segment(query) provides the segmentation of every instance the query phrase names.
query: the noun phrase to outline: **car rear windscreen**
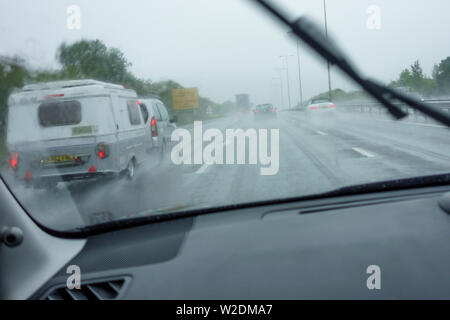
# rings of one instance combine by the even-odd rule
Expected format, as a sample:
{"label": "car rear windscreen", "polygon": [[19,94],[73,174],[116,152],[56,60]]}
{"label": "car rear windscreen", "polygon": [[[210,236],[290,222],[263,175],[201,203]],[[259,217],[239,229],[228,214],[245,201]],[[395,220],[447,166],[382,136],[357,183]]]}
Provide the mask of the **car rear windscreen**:
{"label": "car rear windscreen", "polygon": [[312,103],[328,103],[331,101],[327,99],[318,99],[316,100],[312,100]]}
{"label": "car rear windscreen", "polygon": [[75,125],[81,123],[81,105],[79,101],[59,101],[57,102],[47,102],[43,103],[39,106],[38,111],[39,122],[41,126],[48,127],[56,126]]}

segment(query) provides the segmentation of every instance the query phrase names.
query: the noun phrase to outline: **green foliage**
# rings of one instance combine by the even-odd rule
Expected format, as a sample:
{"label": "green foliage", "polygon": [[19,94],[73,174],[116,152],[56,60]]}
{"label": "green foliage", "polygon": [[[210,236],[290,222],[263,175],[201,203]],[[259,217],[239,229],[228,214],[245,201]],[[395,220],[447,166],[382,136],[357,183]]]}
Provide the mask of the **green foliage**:
{"label": "green foliage", "polygon": [[151,85],[150,92],[148,93],[157,95],[160,99],[168,108],[171,115],[174,113],[173,107],[172,92],[173,89],[183,88],[181,85],[176,82],[171,80],[167,80],[167,81],[158,82]]}
{"label": "green foliage", "polygon": [[10,58],[6,57],[0,57],[0,135],[2,135],[4,130],[6,116],[7,110],[7,100],[9,95],[13,90],[14,88],[18,88],[22,87],[27,78],[29,78],[29,73],[27,69],[23,60],[17,57]]}
{"label": "green foliage", "polygon": [[447,57],[447,58],[441,61],[439,65],[435,66],[435,68],[433,72],[433,75],[437,83],[437,85],[438,89],[441,94],[449,94],[450,92],[450,57]]}
{"label": "green foliage", "polygon": [[398,80],[391,82],[390,86],[397,87],[406,87],[411,89],[414,91],[427,96],[431,95],[435,92],[436,86],[434,79],[427,77],[424,73],[419,61],[415,61],[410,67],[409,69],[404,69],[400,74]]}
{"label": "green foliage", "polygon": [[406,87],[427,97],[431,97],[436,95],[449,94],[450,92],[450,57],[445,58],[447,59],[441,61],[441,63],[433,67],[431,79],[425,75],[419,61],[415,61],[413,65],[411,65],[409,69],[404,69],[400,74],[398,79],[389,84],[394,87]]}
{"label": "green foliage", "polygon": [[77,79],[89,78],[116,83],[122,83],[126,80],[129,80],[128,68],[132,65],[126,59],[123,53],[118,48],[109,48],[99,40],[90,41],[88,40],[82,40],[70,45],[62,43],[58,49],[56,57],[63,67],[62,71],[73,76]]}

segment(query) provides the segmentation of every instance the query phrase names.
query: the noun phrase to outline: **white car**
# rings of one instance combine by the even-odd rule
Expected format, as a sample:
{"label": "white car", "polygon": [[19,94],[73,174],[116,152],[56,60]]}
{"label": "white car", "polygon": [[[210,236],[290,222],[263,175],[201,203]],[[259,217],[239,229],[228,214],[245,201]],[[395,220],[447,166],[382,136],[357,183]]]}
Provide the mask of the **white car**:
{"label": "white car", "polygon": [[322,98],[320,99],[312,99],[309,103],[306,109],[309,115],[318,115],[333,114],[336,108],[335,104],[333,102],[326,98]]}

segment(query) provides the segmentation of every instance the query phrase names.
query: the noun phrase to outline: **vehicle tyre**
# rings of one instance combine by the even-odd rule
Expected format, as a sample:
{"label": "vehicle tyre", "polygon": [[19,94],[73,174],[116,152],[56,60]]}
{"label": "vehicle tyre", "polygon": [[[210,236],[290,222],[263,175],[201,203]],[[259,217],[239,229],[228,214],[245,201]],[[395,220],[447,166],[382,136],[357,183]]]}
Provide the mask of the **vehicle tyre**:
{"label": "vehicle tyre", "polygon": [[161,146],[159,162],[161,164],[163,161],[165,157],[167,150],[167,144],[165,140],[164,139]]}
{"label": "vehicle tyre", "polygon": [[164,139],[162,146],[162,153],[164,156],[167,151],[167,143]]}
{"label": "vehicle tyre", "polygon": [[128,180],[132,181],[135,175],[136,168],[134,159],[131,159],[128,163],[127,167],[125,171],[125,175],[127,179]]}

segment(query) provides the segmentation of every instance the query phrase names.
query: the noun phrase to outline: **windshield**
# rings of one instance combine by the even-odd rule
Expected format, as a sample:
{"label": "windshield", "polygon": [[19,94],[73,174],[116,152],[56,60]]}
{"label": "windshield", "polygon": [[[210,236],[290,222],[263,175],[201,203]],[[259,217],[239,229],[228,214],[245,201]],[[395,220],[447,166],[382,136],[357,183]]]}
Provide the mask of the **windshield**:
{"label": "windshield", "polygon": [[[19,0],[0,3],[0,175],[21,204],[35,220],[51,229],[63,231],[114,221],[185,211],[321,194],[344,187],[384,181],[450,173],[450,132],[447,127],[401,102],[392,102],[408,115],[396,122],[386,108],[311,50],[288,30],[251,1],[176,0],[172,1],[74,1],[74,5],[61,1],[32,1]],[[380,5],[361,0],[331,1],[301,1],[275,1],[294,19],[305,15],[327,29],[322,32],[335,40],[359,70],[407,95],[450,114],[450,42],[445,41],[450,26],[448,1],[382,1]]]}

